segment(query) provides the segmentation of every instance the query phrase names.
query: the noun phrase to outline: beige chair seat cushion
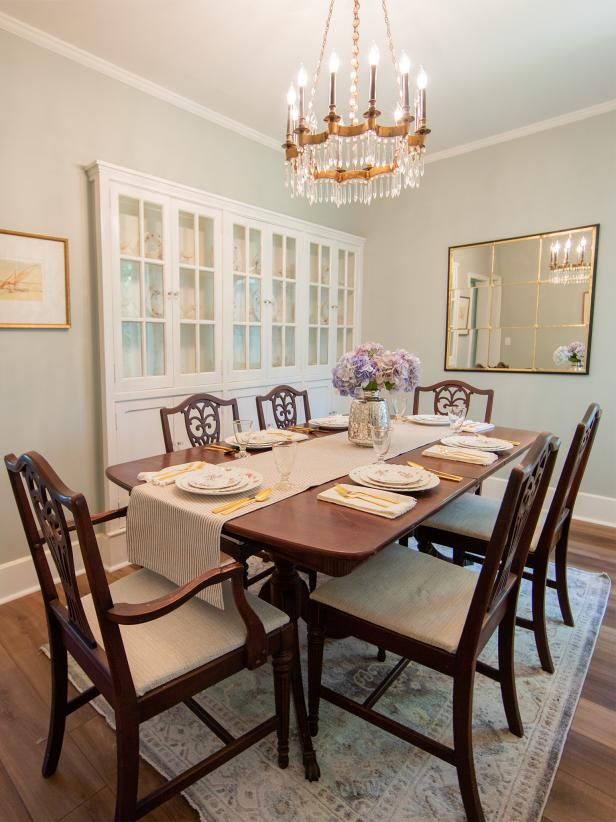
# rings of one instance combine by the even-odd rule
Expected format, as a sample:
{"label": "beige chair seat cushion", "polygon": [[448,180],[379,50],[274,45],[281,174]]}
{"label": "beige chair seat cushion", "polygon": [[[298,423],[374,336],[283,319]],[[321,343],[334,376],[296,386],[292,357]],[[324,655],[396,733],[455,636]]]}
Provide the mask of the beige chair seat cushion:
{"label": "beige chair seat cushion", "polygon": [[459,642],[478,578],[476,573],[394,543],[346,576],[328,581],[311,594],[311,599],[403,635],[449,651],[455,651]]}
{"label": "beige chair seat cushion", "polygon": [[[488,498],[471,493],[467,493],[449,503],[439,512],[422,523],[422,525],[428,527],[486,541],[490,540],[501,504],[499,500]],[[531,551],[535,550],[547,515],[545,511],[541,513],[533,536]]]}
{"label": "beige chair seat cushion", "polygon": [[[246,637],[245,625],[234,604],[231,582],[223,582],[224,610],[212,606],[200,599],[194,598],[167,615],[147,623],[131,626],[120,626],[129,665],[137,694],[140,695],[243,645]],[[168,594],[177,588],[175,584],[158,574],[144,569],[126,576],[109,586],[114,603],[142,603]],[[246,592],[246,598],[263,623],[267,634],[289,622],[288,616],[276,608]],[[100,646],[104,648],[91,594],[82,598],[84,609],[93,633]]]}

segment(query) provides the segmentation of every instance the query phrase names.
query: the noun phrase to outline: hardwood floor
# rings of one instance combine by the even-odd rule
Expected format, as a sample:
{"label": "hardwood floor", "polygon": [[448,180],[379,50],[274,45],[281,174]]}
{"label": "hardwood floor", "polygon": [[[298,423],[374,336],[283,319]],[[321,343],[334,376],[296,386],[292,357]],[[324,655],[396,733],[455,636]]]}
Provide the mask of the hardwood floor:
{"label": "hardwood floor", "polygon": [[[48,717],[49,693],[49,663],[38,649],[46,640],[45,621],[39,594],[33,594],[0,607],[0,819],[4,822],[57,822],[106,822],[113,818],[115,779],[115,756],[114,733],[91,707],[87,706],[69,717],[60,765],[55,776],[45,781],[40,774]],[[616,596],[613,586],[607,610],[582,694],[544,814],[544,822],[613,822],[616,816]],[[616,581],[616,530],[584,523],[575,523],[570,537],[570,563],[591,571],[605,571]],[[197,815],[182,798],[176,797],[146,817],[153,822],[176,822],[198,819]],[[150,766],[142,762],[140,778],[141,792],[148,790],[163,781]],[[115,580],[132,569],[109,575]]]}

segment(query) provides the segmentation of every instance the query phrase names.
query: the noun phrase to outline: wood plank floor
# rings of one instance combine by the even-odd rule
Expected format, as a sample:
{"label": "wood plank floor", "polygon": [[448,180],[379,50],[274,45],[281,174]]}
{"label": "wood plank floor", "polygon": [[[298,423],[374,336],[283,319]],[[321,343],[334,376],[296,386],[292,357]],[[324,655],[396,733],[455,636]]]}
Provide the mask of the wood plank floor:
{"label": "wood plank floor", "polygon": [[[0,821],[7,822],[30,820],[34,822],[104,822],[113,819],[115,780],[114,733],[91,707],[87,706],[69,717],[66,736],[59,769],[53,778],[46,780],[41,777],[40,770],[47,727],[49,698],[49,665],[38,649],[46,640],[46,627],[39,594],[33,594],[0,607]],[[545,811],[544,822],[614,822],[616,812],[616,594],[613,586],[608,607],[586,681]],[[578,522],[571,531],[570,560],[572,565],[594,571],[605,571],[616,581],[616,530]],[[197,815],[182,798],[177,797],[145,817],[152,822],[177,822],[197,819]],[[153,769],[142,762],[140,793],[150,790],[162,780]],[[131,570],[127,569],[109,576],[114,580]]]}

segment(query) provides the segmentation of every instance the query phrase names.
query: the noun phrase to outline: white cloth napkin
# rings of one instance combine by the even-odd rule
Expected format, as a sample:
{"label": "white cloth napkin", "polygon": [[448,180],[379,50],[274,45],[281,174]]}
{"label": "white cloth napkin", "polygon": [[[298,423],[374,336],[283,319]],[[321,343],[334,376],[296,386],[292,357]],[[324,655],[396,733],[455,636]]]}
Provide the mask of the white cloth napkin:
{"label": "white cloth napkin", "polygon": [[398,494],[380,490],[376,491],[356,485],[343,484],[343,487],[352,493],[376,494],[380,497],[386,497],[391,499],[392,504],[386,507],[381,506],[382,500],[370,501],[369,497],[343,497],[332,487],[318,494],[318,499],[391,519],[397,518],[411,510],[416,504],[416,500],[412,497],[408,497]]}
{"label": "white cloth napkin", "polygon": [[257,444],[261,445],[270,444],[287,440],[299,442],[308,439],[308,435],[303,433],[274,428],[269,428],[261,431],[253,432],[250,436],[249,444]]}
{"label": "white cloth napkin", "polygon": [[206,467],[207,463],[201,461],[174,465],[157,472],[142,472],[138,474],[138,479],[152,484],[156,486],[165,486],[174,484],[177,476],[183,476],[191,471],[195,471],[200,470]]}
{"label": "white cloth napkin", "polygon": [[327,417],[310,419],[308,424],[316,426],[325,426],[346,427],[349,423],[349,417],[346,415],[337,414],[339,415],[331,415]]}
{"label": "white cloth napkin", "polygon": [[459,431],[466,433],[482,433],[494,429],[495,425],[490,423],[482,422],[475,422],[471,420],[466,420]]}
{"label": "white cloth napkin", "polygon": [[434,457],[451,460],[486,466],[490,465],[499,458],[494,452],[476,450],[471,448],[455,448],[448,446],[436,444],[422,452],[424,456]]}

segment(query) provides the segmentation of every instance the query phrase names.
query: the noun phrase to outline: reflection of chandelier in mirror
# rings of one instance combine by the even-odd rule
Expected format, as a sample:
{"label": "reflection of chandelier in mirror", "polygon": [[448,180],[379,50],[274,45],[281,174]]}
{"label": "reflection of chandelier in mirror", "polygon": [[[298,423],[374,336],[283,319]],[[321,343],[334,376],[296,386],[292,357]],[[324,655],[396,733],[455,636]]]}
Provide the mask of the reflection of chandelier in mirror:
{"label": "reflection of chandelier in mirror", "polygon": [[337,206],[353,202],[369,203],[377,197],[399,196],[402,187],[418,188],[423,171],[426,135],[431,132],[426,125],[426,93],[427,77],[422,66],[417,76],[412,115],[409,84],[410,62],[405,53],[397,60],[390,29],[386,0],[382,3],[389,48],[398,84],[399,103],[394,116],[395,125],[384,126],[377,123],[381,112],[376,109],[376,81],[379,51],[374,44],[369,53],[370,72],[368,109],[363,115],[363,123],[358,118],[359,56],[359,0],[354,1],[349,110],[349,124],[344,124],[336,109],[336,84],[339,60],[334,51],[329,62],[329,112],[325,118],[326,130],[319,132],[313,102],[325,50],[335,0],[331,0],[307,109],[305,102],[307,78],[305,70],[301,68],[297,79],[298,93],[292,85],[287,96],[288,107],[285,148],[286,182],[293,196],[305,196],[311,202],[334,202]]}
{"label": "reflection of chandelier in mirror", "polygon": [[581,238],[576,248],[576,261],[572,263],[572,238],[571,233],[564,245],[562,262],[559,261],[561,246],[559,241],[553,242],[550,247],[550,269],[553,273],[549,282],[556,284],[582,283],[588,280],[591,267],[590,263],[585,262],[587,241],[585,235]]}

